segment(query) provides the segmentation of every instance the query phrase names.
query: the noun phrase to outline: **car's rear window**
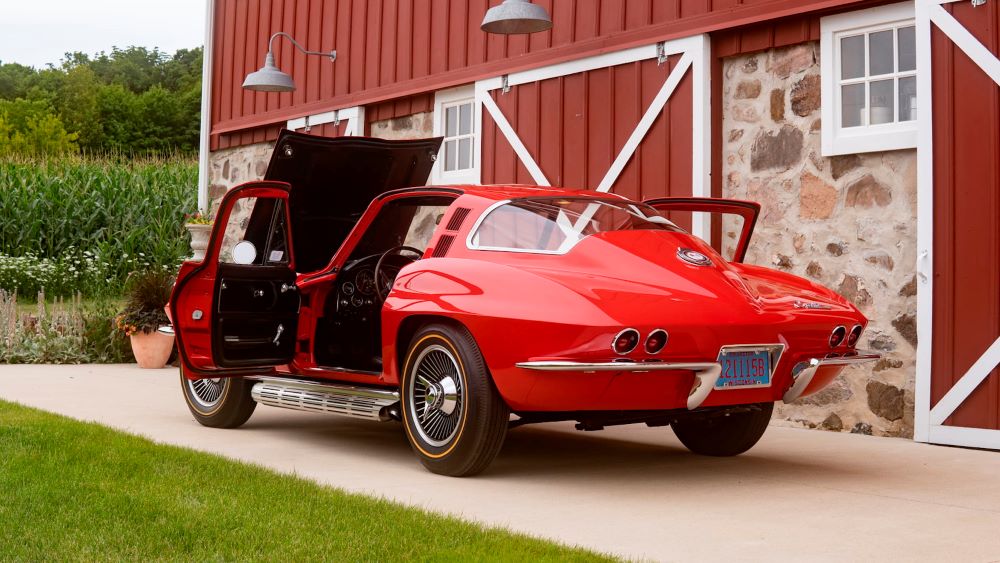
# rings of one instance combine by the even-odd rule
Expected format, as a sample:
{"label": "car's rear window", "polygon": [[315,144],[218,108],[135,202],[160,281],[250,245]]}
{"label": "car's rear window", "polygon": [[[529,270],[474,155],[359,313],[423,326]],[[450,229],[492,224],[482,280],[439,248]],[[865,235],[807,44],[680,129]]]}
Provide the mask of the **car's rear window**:
{"label": "car's rear window", "polygon": [[484,250],[499,250],[558,254],[565,253],[586,236],[601,232],[631,230],[656,230],[683,231],[649,206],[622,200],[565,197],[567,198],[529,198],[506,201],[488,209],[480,220],[469,240],[470,248]]}

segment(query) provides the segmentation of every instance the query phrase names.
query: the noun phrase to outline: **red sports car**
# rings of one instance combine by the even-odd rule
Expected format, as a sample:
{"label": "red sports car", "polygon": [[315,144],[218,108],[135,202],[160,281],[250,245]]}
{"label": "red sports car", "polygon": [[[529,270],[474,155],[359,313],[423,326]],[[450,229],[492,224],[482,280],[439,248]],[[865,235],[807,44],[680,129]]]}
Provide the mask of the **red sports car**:
{"label": "red sports car", "polygon": [[[867,320],[852,304],[826,288],[793,275],[742,263],[759,208],[754,202],[670,197],[638,203],[610,193],[520,186],[424,186],[441,140],[389,141],[364,138],[322,138],[285,131],[279,136],[265,179],[232,189],[221,202],[205,260],[183,264],[169,305],[182,362],[181,388],[192,413],[202,425],[231,428],[245,423],[257,404],[401,422],[415,453],[431,472],[457,476],[479,473],[497,456],[509,427],[536,422],[575,420],[582,431],[622,424],[669,425],[689,450],[706,455],[736,455],[752,447],[764,433],[775,401],[790,401],[823,388],[846,365],[877,359],[878,354],[855,349]],[[742,233],[731,261],[669,220],[691,211],[732,216],[742,221]]]}

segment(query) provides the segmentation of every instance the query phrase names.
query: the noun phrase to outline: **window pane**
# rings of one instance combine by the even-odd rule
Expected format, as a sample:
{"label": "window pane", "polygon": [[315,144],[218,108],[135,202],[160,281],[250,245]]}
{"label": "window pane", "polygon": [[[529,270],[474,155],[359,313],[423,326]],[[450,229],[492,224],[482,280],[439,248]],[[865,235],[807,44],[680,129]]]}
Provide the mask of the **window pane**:
{"label": "window pane", "polygon": [[894,72],[893,32],[892,30],[887,30],[869,34],[869,75],[874,76],[874,75],[887,74]]}
{"label": "window pane", "polygon": [[445,144],[445,171],[451,171],[456,170],[456,160],[457,154],[456,145],[456,141],[447,141]]}
{"label": "window pane", "polygon": [[894,85],[894,81],[890,79],[886,80],[872,81],[869,86],[870,94],[870,101],[871,113],[870,124],[875,124],[890,123],[894,121],[893,109],[894,94],[893,96]]}
{"label": "window pane", "polygon": [[915,28],[912,26],[897,29],[898,39],[898,70],[901,72],[915,70],[916,66],[915,61]]}
{"label": "window pane", "polygon": [[459,141],[458,158],[458,169],[468,169],[472,168],[471,157],[471,138],[464,138]]}
{"label": "window pane", "polygon": [[459,129],[459,134],[470,134],[472,131],[472,111],[471,113],[472,104],[464,104],[459,106],[460,110]]}
{"label": "window pane", "polygon": [[864,76],[864,64],[865,54],[864,35],[841,38],[841,79],[858,78]]}
{"label": "window pane", "polygon": [[457,135],[458,111],[458,107],[450,107],[446,109],[445,122],[446,125],[445,130],[446,131],[445,136],[450,137]]}
{"label": "window pane", "polygon": [[903,77],[899,79],[899,121],[909,121],[917,119],[916,77]]}
{"label": "window pane", "polygon": [[845,128],[859,126],[864,123],[865,99],[865,86],[863,83],[842,86],[842,107],[841,126]]}

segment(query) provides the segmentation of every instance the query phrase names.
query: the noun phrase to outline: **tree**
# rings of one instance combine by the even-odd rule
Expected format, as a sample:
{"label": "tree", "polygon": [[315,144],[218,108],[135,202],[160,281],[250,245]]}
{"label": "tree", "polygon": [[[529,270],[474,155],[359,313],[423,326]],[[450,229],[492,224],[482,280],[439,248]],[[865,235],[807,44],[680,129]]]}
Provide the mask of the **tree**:
{"label": "tree", "polygon": [[77,151],[76,134],[67,132],[62,122],[52,109],[42,100],[33,101],[22,98],[12,101],[0,100],[0,154],[53,155],[59,155]]}

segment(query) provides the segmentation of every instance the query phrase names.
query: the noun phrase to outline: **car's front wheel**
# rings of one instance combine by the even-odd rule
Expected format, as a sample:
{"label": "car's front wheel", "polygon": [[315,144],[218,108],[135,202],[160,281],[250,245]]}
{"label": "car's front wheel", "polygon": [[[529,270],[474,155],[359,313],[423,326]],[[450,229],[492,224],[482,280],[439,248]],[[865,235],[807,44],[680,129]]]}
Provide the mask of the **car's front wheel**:
{"label": "car's front wheel", "polygon": [[404,362],[401,382],[403,421],[411,445],[422,463],[432,472],[452,476],[467,476],[480,473],[493,461],[503,445],[509,419],[509,409],[494,387],[479,349],[468,330],[463,327],[440,324],[433,324],[423,328],[413,337]]}
{"label": "car's front wheel", "polygon": [[186,377],[182,367],[180,377],[181,384],[185,399],[190,411],[197,421],[204,426],[218,428],[236,428],[245,423],[255,410],[256,404],[251,395],[252,382],[240,377],[207,378],[191,380]]}
{"label": "car's front wheel", "polygon": [[692,452],[710,456],[735,456],[748,450],[758,442],[766,430],[773,411],[773,403],[761,403],[739,407],[728,413],[716,413],[711,416],[681,419],[670,424],[680,441]]}

